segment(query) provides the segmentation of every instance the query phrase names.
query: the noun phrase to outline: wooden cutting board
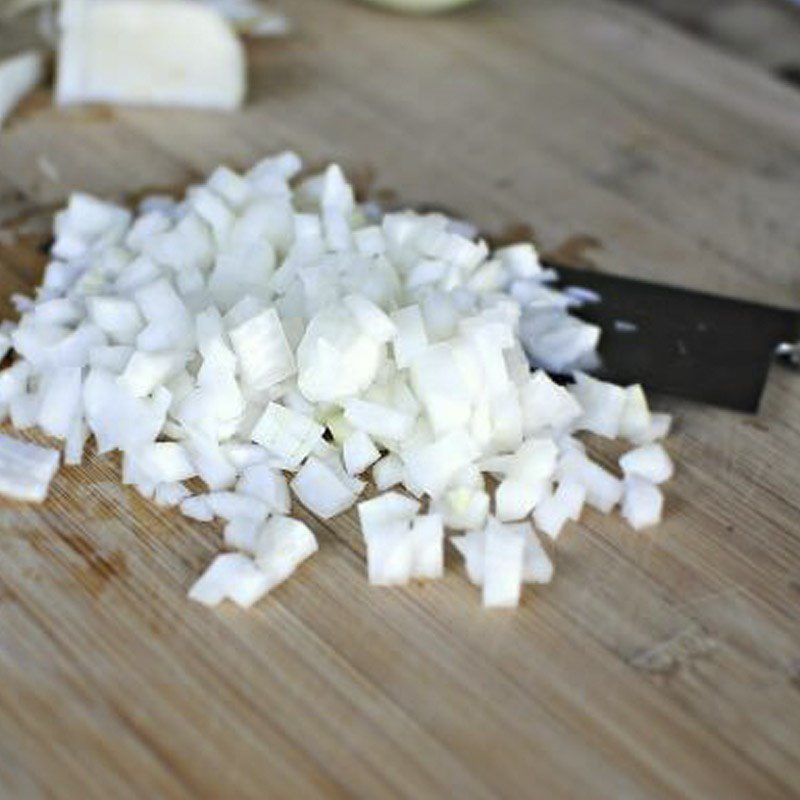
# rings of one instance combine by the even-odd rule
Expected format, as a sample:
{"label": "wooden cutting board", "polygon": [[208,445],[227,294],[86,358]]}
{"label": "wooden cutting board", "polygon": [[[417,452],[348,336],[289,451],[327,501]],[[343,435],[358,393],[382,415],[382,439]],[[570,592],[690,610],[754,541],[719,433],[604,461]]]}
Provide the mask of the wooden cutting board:
{"label": "wooden cutting board", "polygon": [[[667,521],[654,532],[634,534],[616,519],[589,513],[555,545],[556,578],[549,588],[527,588],[518,613],[486,613],[452,553],[444,581],[410,589],[371,590],[365,581],[364,549],[352,515],[315,527],[321,552],[254,611],[206,610],[186,601],[185,591],[220,546],[219,531],[154,507],[119,485],[116,459],[90,457],[83,467],[64,469],[43,507],[0,506],[0,795],[13,798],[581,797],[787,798],[800,788],[800,376],[775,368],[759,418],[750,418],[662,399],[656,405],[676,414],[677,430],[669,445],[679,472],[667,490]],[[252,45],[251,101],[240,115],[109,109],[55,111],[41,94],[0,135],[0,286],[5,314],[8,294],[35,286],[45,258],[36,249],[52,208],[76,188],[124,198],[148,187],[181,187],[222,162],[241,168],[280,148],[294,147],[313,162],[339,158],[383,201],[438,205],[460,211],[489,231],[533,229],[542,248],[587,258],[575,242],[597,241],[588,257],[602,268],[768,301],[800,302],[800,95],[755,70],[632,10],[604,0],[494,0],[449,18],[402,19],[339,0],[298,0],[285,4],[297,27],[292,38]]]}

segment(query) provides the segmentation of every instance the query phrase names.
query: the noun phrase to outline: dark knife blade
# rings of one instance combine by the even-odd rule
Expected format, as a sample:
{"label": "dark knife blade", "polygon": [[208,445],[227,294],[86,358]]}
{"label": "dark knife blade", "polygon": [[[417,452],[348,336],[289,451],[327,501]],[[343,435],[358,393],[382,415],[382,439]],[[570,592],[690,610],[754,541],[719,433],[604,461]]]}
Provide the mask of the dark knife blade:
{"label": "dark knife blade", "polygon": [[778,346],[800,342],[800,310],[773,307],[589,270],[552,265],[558,274],[559,288],[573,286],[588,289],[600,296],[600,302],[590,302],[575,310],[574,314],[602,328],[600,348],[601,367],[593,374],[620,384],[641,383],[650,390],[745,412],[756,412]]}

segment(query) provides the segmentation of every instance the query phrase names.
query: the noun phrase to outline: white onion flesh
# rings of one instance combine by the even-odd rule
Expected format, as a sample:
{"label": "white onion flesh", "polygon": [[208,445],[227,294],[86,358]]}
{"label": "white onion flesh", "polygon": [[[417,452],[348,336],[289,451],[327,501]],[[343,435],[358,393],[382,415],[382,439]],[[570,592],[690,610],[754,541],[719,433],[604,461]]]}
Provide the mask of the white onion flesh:
{"label": "white onion flesh", "polygon": [[[658,441],[670,431],[670,415],[651,411],[641,386],[617,387],[578,371],[573,387],[560,386],[541,370],[531,374],[524,351],[563,366],[593,354],[597,333],[569,315],[570,300],[551,287],[531,244],[512,245],[493,252],[468,229],[439,214],[400,212],[380,216],[356,204],[353,191],[337,165],[297,183],[301,161],[285,152],[240,175],[223,166],[179,203],[158,196],[145,201],[137,214],[81,193],[56,218],[52,260],[34,297],[19,300],[20,322],[0,326],[0,351],[16,360],[0,372],[0,411],[18,427],[36,426],[64,442],[65,462],[80,463],[90,437],[99,452],[122,451],[123,481],[158,503],[199,521],[223,520],[226,553],[214,560],[189,595],[211,606],[227,599],[246,607],[289,577],[318,547],[308,526],[290,517],[292,493],[307,510],[327,520],[355,506],[370,477],[380,495],[358,503],[370,583],[387,586],[442,577],[445,530],[465,532],[452,539],[487,607],[516,606],[524,583],[549,583],[554,567],[530,523],[553,541],[587,504],[607,514],[621,502],[623,517],[638,530],[661,518],[663,497],[656,485],[670,478],[674,466]],[[0,438],[0,491],[25,500],[42,500],[58,463],[56,452]],[[583,431],[629,441],[635,448],[620,458],[624,481],[592,459],[577,434]],[[190,495],[189,480],[204,482],[207,491]]]}
{"label": "white onion flesh", "polygon": [[232,109],[241,105],[245,90],[245,67],[244,50],[227,21],[211,7],[169,0],[153,3],[146,0],[115,0],[111,3],[86,0],[68,0],[61,6],[56,98],[60,105],[90,102],[181,106]]}
{"label": "white onion flesh", "polygon": [[622,510],[623,516],[636,531],[656,525],[661,521],[663,505],[663,496],[659,488],[654,484],[646,479],[636,475],[632,475],[625,480],[625,489]]}
{"label": "white onion flesh", "polygon": [[0,493],[14,499],[36,502],[41,502],[45,499],[50,483],[58,468],[59,455],[57,450],[46,448],[30,443],[17,440],[0,433]]}
{"label": "white onion flesh", "polygon": [[674,472],[674,466],[669,456],[662,445],[654,443],[631,450],[621,457],[619,463],[626,476],[635,475],[646,479],[656,484],[660,484],[670,479]]}

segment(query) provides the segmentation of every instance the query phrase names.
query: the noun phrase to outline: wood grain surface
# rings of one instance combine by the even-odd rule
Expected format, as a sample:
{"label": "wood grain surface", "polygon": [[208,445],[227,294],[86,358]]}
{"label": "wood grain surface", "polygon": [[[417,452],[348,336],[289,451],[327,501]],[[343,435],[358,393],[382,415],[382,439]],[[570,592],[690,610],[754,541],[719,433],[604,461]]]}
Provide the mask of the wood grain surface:
{"label": "wood grain surface", "polygon": [[[589,513],[557,541],[554,584],[526,590],[518,613],[486,613],[451,552],[444,581],[406,589],[372,590],[366,583],[363,545],[352,514],[327,524],[314,521],[322,549],[296,576],[248,614],[226,607],[212,613],[185,600],[187,588],[220,546],[219,531],[154,507],[120,486],[114,457],[90,457],[82,468],[65,468],[41,508],[0,503],[0,796],[11,798],[727,798],[791,798],[800,792],[800,375],[774,368],[760,415],[755,419],[657,397],[678,419],[669,447],[680,466],[667,491],[667,520],[658,530],[635,535],[615,518]],[[221,163],[242,167],[279,148],[294,147],[313,162],[339,158],[384,201],[436,204],[462,212],[490,232],[529,225],[545,250],[580,235],[598,240],[589,256],[598,267],[766,301],[800,304],[800,95],[756,68],[717,51],[628,6],[600,0],[489,0],[463,13],[430,20],[399,18],[342,0],[295,0],[286,6],[297,26],[289,40],[251,44],[251,100],[241,114],[105,109],[56,111],[40,92],[0,135],[0,311],[11,313],[7,295],[36,285],[45,259],[40,251],[53,209],[75,188],[125,198],[149,187],[179,187]]]}
{"label": "wood grain surface", "polygon": [[678,26],[692,35],[771,71],[776,77],[800,88],[800,3],[794,0],[675,0],[621,0],[631,5],[650,11]]}

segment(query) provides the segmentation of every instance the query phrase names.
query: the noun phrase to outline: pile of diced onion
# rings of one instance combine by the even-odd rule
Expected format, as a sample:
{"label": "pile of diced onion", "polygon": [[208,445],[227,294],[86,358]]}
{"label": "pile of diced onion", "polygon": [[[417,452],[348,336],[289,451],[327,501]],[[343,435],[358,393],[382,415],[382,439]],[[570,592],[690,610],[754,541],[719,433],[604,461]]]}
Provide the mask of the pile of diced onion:
{"label": "pile of diced onion", "polygon": [[[301,180],[301,161],[286,152],[240,175],[222,166],[178,202],[164,197],[147,197],[136,214],[81,193],[56,218],[52,257],[34,299],[15,297],[21,319],[1,327],[2,349],[11,365],[0,372],[0,407],[17,429],[35,426],[63,442],[63,463],[80,464],[90,437],[99,453],[122,452],[122,482],[197,521],[224,521],[223,548],[188,594],[208,606],[228,599],[246,608],[292,574],[319,546],[306,523],[290,516],[293,498],[325,521],[356,507],[366,545],[368,581],[384,586],[442,577],[446,532],[487,606],[517,606],[523,582],[549,583],[554,568],[540,537],[554,538],[589,505],[606,514],[616,507],[635,530],[658,523],[662,512],[660,484],[672,475],[672,463],[660,443],[671,425],[668,415],[650,412],[641,386],[617,387],[576,371],[574,383],[562,387],[528,361],[562,372],[592,356],[600,332],[568,313],[575,300],[557,290],[530,243],[491,249],[463,225],[438,214],[386,213],[358,203],[339,166]],[[42,501],[60,460],[56,451],[4,436],[0,438],[0,492],[21,499]],[[577,433],[624,439],[633,446],[621,459],[619,477],[590,458]]]}

